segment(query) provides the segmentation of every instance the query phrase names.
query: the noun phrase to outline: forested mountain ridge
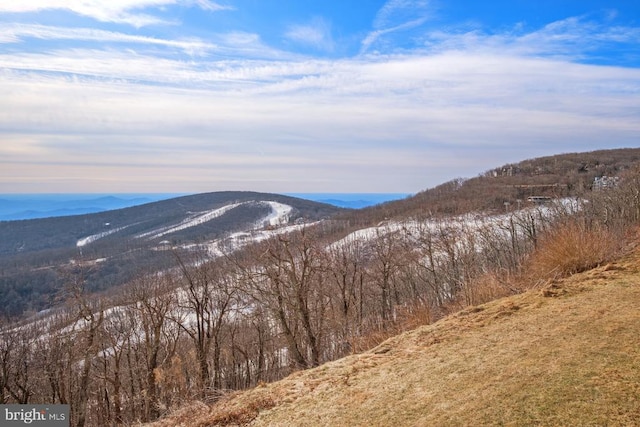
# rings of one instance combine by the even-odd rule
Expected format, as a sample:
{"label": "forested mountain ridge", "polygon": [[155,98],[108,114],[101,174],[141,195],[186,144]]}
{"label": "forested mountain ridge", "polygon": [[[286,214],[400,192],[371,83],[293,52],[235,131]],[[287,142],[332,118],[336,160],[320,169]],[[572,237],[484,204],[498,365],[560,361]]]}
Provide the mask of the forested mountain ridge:
{"label": "forested mountain ridge", "polygon": [[[319,219],[335,213],[340,210],[329,205],[281,195],[250,192],[215,192],[186,196],[115,210],[91,214],[30,220],[0,221],[0,256],[18,252],[28,252],[63,247],[76,246],[78,239],[118,228],[118,236],[131,237],[182,221],[194,214],[219,208],[233,203],[271,201],[294,206],[296,211],[291,214],[293,220],[300,218]],[[179,232],[170,237],[177,241],[185,238],[185,232]],[[231,222],[242,214],[237,210],[233,216],[227,217],[225,222]],[[219,232],[229,231],[223,226]]]}
{"label": "forested mountain ridge", "polygon": [[92,214],[17,221],[0,221],[0,300],[13,302],[2,306],[0,314],[20,315],[24,310],[41,310],[53,306],[64,281],[62,270],[72,261],[86,265],[84,273],[92,291],[104,290],[124,283],[136,274],[158,270],[174,263],[170,252],[157,250],[159,246],[166,249],[175,246],[212,242],[236,233],[302,222],[313,222],[340,212],[339,208],[328,205],[281,195],[251,192],[217,192],[180,197],[127,208]]}
{"label": "forested mountain ridge", "polygon": [[362,209],[357,215],[345,213],[347,217],[361,224],[378,222],[388,218],[401,218],[419,215],[427,211],[433,215],[458,215],[474,211],[493,212],[502,212],[525,205],[530,196],[567,197],[576,197],[592,189],[596,178],[617,176],[640,162],[640,148],[624,148],[576,153],[569,153],[524,160],[518,163],[506,164],[489,170],[476,177],[466,178],[457,178],[425,190],[405,199]]}

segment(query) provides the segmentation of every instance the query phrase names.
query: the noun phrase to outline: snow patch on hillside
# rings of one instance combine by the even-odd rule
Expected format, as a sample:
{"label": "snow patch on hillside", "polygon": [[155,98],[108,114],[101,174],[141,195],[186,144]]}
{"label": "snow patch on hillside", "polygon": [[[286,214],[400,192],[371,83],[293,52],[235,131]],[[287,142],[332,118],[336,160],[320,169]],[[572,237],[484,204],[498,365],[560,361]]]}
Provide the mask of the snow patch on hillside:
{"label": "snow patch on hillside", "polygon": [[313,223],[298,224],[272,229],[255,230],[233,233],[223,239],[214,241],[204,245],[200,245],[201,248],[205,249],[210,256],[217,257],[236,251],[246,245],[263,241],[281,234],[285,234],[300,230],[306,227],[311,227],[319,222],[311,222]]}
{"label": "snow patch on hillside", "polygon": [[217,209],[199,213],[191,216],[177,225],[165,227],[149,232],[138,235],[137,238],[147,238],[152,239],[161,237],[165,235],[169,234],[189,228],[197,226],[212,220],[221,216],[227,212],[243,204],[244,203],[233,203],[235,204],[230,204]]}
{"label": "snow patch on hillside", "polygon": [[128,227],[126,226],[122,227],[114,228],[114,229],[88,236],[77,241],[76,247],[83,247],[98,240],[107,236],[113,234]]}
{"label": "snow patch on hillside", "polygon": [[[253,227],[247,230],[239,231],[232,233],[221,239],[217,239],[206,243],[198,243],[181,245],[181,249],[201,251],[208,253],[211,257],[218,257],[235,251],[248,244],[254,243],[266,240],[277,235],[289,233],[307,227],[312,226],[319,222],[305,223],[286,225],[290,222],[292,209],[294,208],[288,205],[273,201],[259,201],[258,204],[270,206],[271,212],[254,223]],[[156,250],[166,250],[171,246],[161,246]],[[167,244],[170,242],[163,242]]]}
{"label": "snow patch on hillside", "polygon": [[230,204],[213,210],[198,213],[193,215],[176,225],[163,227],[137,235],[136,238],[145,238],[154,239],[179,231],[205,223],[221,216],[235,208],[244,205],[257,204],[270,207],[271,212],[256,222],[251,229],[237,233],[235,234],[242,235],[263,228],[276,227],[283,226],[289,222],[293,207],[288,205],[273,201],[249,201]]}
{"label": "snow patch on hillside", "polygon": [[288,223],[290,218],[290,214],[293,209],[291,206],[283,204],[278,202],[270,201],[262,202],[260,203],[265,204],[271,207],[271,213],[261,220],[258,224],[265,224],[269,226],[279,226]]}
{"label": "snow patch on hillside", "polygon": [[344,247],[354,242],[370,242],[390,234],[401,232],[408,236],[419,236],[423,233],[435,233],[464,232],[471,236],[487,230],[492,230],[496,233],[502,233],[507,237],[509,228],[515,223],[520,233],[525,224],[547,218],[560,211],[569,212],[577,212],[580,208],[580,203],[576,200],[567,198],[556,200],[552,203],[544,205],[526,208],[508,213],[493,215],[488,215],[473,213],[439,219],[392,221],[386,221],[375,226],[357,230],[326,247],[330,250]]}

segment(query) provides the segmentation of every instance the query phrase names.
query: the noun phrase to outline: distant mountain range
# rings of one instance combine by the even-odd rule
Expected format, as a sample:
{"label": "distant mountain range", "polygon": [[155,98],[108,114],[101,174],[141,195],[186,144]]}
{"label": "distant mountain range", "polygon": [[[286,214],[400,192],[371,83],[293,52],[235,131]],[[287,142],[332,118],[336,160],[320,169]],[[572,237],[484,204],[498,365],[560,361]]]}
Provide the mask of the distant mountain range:
{"label": "distant mountain range", "polygon": [[377,205],[382,203],[404,199],[412,195],[409,193],[286,193],[291,196],[333,205],[339,207],[351,209],[359,209]]}
{"label": "distant mountain range", "polygon": [[[8,221],[91,214],[130,207],[167,199],[183,196],[183,194],[155,194],[116,194],[112,195],[78,194],[0,194],[0,221]],[[398,200],[408,197],[410,193],[285,193],[289,196],[324,203],[343,208],[356,209],[367,207],[394,200]]]}

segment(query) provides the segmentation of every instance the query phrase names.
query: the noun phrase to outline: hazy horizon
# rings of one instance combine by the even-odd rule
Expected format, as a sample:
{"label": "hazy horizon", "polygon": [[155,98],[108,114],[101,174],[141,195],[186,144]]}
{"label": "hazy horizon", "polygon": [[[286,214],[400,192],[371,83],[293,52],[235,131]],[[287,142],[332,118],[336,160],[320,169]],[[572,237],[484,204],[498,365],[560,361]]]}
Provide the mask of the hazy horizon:
{"label": "hazy horizon", "polygon": [[[196,194],[138,193],[68,193],[46,194],[31,193],[17,194],[0,194],[0,221],[8,221],[88,214],[129,207],[184,196]],[[409,193],[274,193],[330,204],[339,207],[357,209],[408,197]]]}

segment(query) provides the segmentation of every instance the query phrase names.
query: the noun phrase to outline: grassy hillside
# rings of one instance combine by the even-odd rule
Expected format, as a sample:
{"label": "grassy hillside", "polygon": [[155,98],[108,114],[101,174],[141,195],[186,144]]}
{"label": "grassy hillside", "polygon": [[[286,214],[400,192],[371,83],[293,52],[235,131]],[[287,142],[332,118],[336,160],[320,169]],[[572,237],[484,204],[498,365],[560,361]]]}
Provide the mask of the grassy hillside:
{"label": "grassy hillside", "polygon": [[512,425],[638,425],[640,420],[640,251],[637,247],[619,260],[521,294],[464,310],[435,323],[392,338],[370,351],[338,360],[313,369],[296,373],[281,381],[229,396],[211,408],[199,403],[191,405],[154,426],[241,425],[264,426],[311,426]]}

